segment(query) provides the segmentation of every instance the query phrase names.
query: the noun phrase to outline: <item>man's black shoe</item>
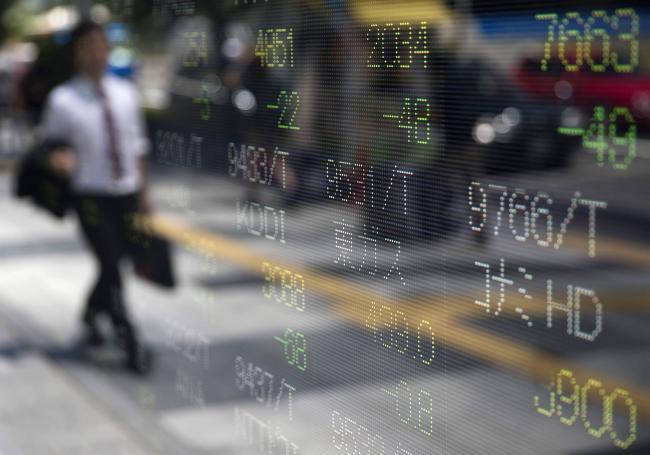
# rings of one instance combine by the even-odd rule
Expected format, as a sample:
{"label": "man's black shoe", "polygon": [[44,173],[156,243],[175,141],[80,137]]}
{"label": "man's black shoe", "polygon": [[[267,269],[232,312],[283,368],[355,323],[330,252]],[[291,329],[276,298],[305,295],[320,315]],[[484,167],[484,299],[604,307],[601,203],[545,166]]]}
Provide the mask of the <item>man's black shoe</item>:
{"label": "man's black shoe", "polygon": [[83,339],[86,344],[91,347],[98,347],[104,345],[106,341],[104,336],[101,331],[96,317],[85,316],[82,320],[84,328],[84,335]]}
{"label": "man's black shoe", "polygon": [[85,335],[85,343],[91,347],[99,347],[105,344],[105,339],[99,330],[95,327],[87,327]]}
{"label": "man's black shoe", "polygon": [[139,345],[127,350],[127,354],[126,365],[128,369],[139,375],[147,375],[153,370],[153,351]]}

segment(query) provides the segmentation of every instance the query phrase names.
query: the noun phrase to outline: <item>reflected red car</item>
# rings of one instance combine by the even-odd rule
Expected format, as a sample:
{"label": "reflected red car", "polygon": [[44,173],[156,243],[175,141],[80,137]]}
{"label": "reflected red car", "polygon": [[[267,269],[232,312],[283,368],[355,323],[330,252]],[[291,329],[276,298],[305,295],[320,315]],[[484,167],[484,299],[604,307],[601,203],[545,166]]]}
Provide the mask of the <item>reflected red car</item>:
{"label": "reflected red car", "polygon": [[603,72],[592,72],[586,65],[578,72],[568,72],[558,58],[549,61],[546,71],[542,71],[539,58],[527,58],[522,60],[515,70],[514,79],[517,85],[531,96],[578,107],[589,117],[595,106],[600,105],[608,107],[623,106],[628,108],[634,117],[638,125],[645,131],[650,131],[650,75],[637,70],[633,73],[623,73],[615,72],[611,67]]}

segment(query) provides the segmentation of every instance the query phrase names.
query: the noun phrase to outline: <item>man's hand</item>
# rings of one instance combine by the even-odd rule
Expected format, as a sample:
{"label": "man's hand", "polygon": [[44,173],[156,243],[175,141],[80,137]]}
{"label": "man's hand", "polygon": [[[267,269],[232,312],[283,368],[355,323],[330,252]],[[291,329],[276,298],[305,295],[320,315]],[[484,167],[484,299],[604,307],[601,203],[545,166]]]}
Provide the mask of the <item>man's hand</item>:
{"label": "man's hand", "polygon": [[68,147],[59,147],[52,151],[49,156],[49,164],[54,172],[64,177],[69,177],[74,171],[77,165],[76,157],[72,149]]}

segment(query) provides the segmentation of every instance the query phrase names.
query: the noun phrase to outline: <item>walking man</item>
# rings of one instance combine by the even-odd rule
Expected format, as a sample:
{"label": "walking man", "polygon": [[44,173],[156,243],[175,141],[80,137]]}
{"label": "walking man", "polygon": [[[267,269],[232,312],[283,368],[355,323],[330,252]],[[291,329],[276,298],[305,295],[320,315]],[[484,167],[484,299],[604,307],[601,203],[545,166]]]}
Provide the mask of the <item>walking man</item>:
{"label": "walking man", "polygon": [[110,317],[119,342],[125,349],[127,366],[140,374],[146,372],[150,366],[152,354],[139,343],[135,327],[130,321],[123,295],[123,286],[119,267],[121,259],[127,251],[129,223],[135,214],[149,211],[146,188],[145,157],[149,149],[135,87],[130,83],[106,73],[109,45],[103,28],[96,23],[83,20],[73,32],[71,40],[76,72],[75,76],[52,91],[47,102],[40,130],[43,139],[57,140],[67,143],[71,147],[58,149],[51,155],[50,164],[57,171],[70,177],[75,210],[79,219],[83,235],[97,262],[99,273],[96,282],[89,295],[82,319],[89,344],[100,345],[104,340],[98,324],[98,317],[103,314]]}

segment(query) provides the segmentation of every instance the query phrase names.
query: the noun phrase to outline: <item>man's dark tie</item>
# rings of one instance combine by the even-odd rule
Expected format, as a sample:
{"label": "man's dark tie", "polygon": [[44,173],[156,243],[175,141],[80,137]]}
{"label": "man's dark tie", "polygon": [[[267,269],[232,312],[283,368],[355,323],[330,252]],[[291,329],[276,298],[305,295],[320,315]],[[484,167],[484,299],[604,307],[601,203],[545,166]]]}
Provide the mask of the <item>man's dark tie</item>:
{"label": "man's dark tie", "polygon": [[108,139],[108,144],[109,154],[112,166],[113,178],[117,180],[123,176],[123,168],[117,138],[117,134],[112,114],[109,107],[107,98],[104,89],[99,85],[98,90],[99,97],[103,112]]}

